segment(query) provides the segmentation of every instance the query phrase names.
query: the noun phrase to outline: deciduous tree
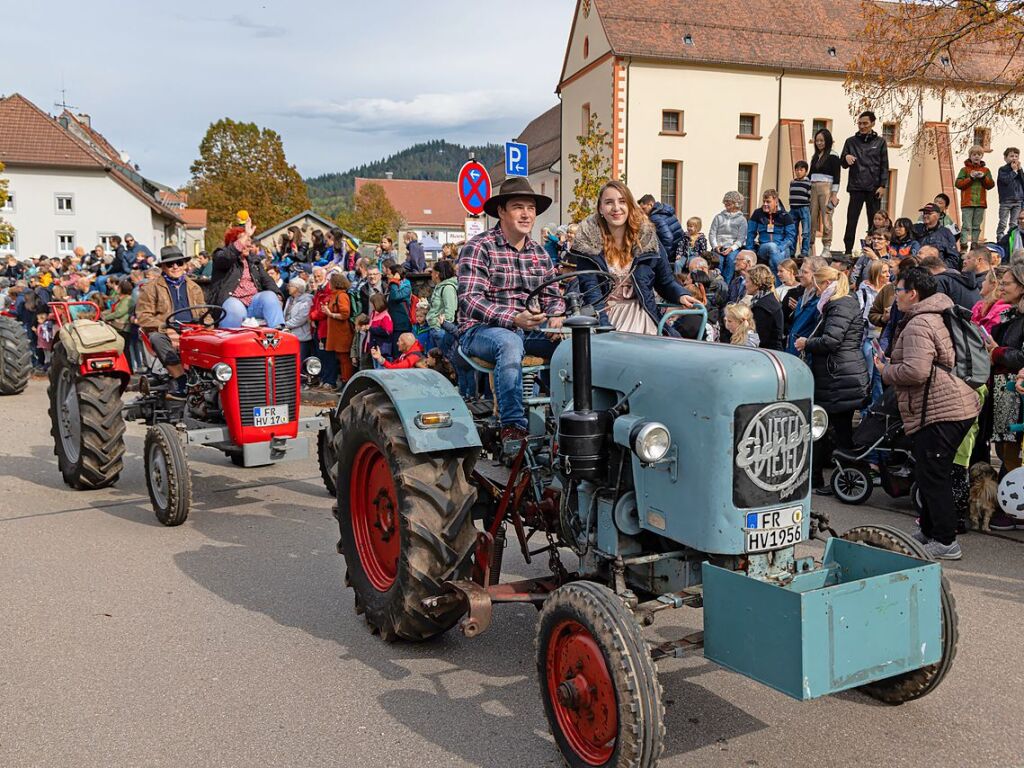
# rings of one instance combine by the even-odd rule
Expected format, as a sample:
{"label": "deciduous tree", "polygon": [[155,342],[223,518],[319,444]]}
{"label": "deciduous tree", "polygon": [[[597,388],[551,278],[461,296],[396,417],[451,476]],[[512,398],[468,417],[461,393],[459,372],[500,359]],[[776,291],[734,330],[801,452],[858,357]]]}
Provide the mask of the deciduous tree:
{"label": "deciduous tree", "polygon": [[404,219],[387,198],[384,188],[380,184],[368,183],[362,186],[354,198],[351,208],[344,208],[336,218],[340,226],[363,240],[378,243],[384,235],[395,237],[397,232],[404,225]]}
{"label": "deciduous tree", "polygon": [[188,186],[190,205],[208,210],[207,249],[211,250],[221,243],[225,229],[233,223],[236,212],[240,209],[248,210],[259,231],[311,207],[307,188],[296,168],[288,163],[280,135],[269,129],[225,118],[210,126],[199,147],[199,157],[191,166],[191,180]]}
{"label": "deciduous tree", "polygon": [[[899,0],[880,2],[864,0],[861,7],[866,29],[856,43],[857,49],[845,84],[855,110],[871,109],[889,119],[905,121],[919,117],[924,100],[942,99],[953,142],[960,148],[973,143],[975,126],[990,127],[1002,123],[1020,130],[1024,123],[1024,0]],[[907,137],[916,141],[924,137],[923,132]]]}
{"label": "deciduous tree", "polygon": [[580,222],[593,213],[597,196],[602,186],[609,180],[611,173],[611,140],[608,132],[603,130],[596,114],[591,113],[587,133],[576,137],[580,150],[568,156],[569,163],[576,176],[573,188],[573,198],[568,207],[568,213],[573,222]]}
{"label": "deciduous tree", "polygon": [[[6,245],[12,241],[14,234],[14,227],[0,216],[0,245]],[[8,188],[9,180],[0,176],[0,210],[4,207],[8,199]],[[0,161],[0,175],[4,171],[5,165]]]}

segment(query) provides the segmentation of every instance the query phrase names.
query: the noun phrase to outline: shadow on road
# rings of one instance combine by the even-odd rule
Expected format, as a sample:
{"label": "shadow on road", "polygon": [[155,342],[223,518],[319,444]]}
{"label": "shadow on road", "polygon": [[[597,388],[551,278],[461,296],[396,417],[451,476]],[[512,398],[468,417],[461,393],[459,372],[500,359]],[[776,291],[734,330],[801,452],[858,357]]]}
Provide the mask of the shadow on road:
{"label": "shadow on road", "polygon": [[[489,766],[516,766],[557,761],[538,693],[533,640],[537,611],[527,606],[500,606],[490,632],[470,642],[453,630],[427,644],[385,643],[371,633],[362,618],[354,613],[352,592],[343,586],[344,560],[334,552],[339,530],[328,509],[274,503],[264,503],[261,515],[198,513],[189,523],[215,542],[174,556],[179,569],[198,584],[231,603],[340,646],[339,663],[355,662],[372,670],[386,682],[377,700],[393,718],[429,741],[471,763]],[[686,753],[761,729],[767,725],[688,679],[704,673],[711,665],[670,669],[661,675],[666,697],[666,756]]]}

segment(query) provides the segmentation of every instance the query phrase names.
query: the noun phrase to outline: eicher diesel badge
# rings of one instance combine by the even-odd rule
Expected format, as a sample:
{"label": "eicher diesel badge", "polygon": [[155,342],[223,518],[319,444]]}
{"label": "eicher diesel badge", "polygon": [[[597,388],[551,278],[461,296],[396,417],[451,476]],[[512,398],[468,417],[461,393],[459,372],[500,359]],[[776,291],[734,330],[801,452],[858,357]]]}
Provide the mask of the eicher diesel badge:
{"label": "eicher diesel badge", "polygon": [[798,407],[790,403],[775,403],[760,410],[748,424],[738,444],[735,462],[737,467],[744,470],[752,482],[762,490],[787,494],[799,484],[804,468],[808,462],[811,444],[810,438],[811,428],[805,416]]}

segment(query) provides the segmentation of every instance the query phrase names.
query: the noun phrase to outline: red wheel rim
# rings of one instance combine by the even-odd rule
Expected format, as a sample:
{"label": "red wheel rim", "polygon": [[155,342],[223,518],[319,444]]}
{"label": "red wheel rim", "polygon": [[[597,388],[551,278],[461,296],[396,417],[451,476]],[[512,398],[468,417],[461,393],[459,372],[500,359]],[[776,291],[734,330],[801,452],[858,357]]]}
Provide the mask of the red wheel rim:
{"label": "red wheel rim", "polygon": [[551,635],[546,654],[546,671],[548,694],[559,728],[570,748],[587,764],[597,766],[606,764],[614,752],[618,729],[617,712],[617,700],[613,683],[604,657],[594,638],[584,626],[574,620],[565,620],[557,624]]}
{"label": "red wheel rim", "polygon": [[356,549],[365,574],[374,588],[382,592],[387,591],[396,579],[400,550],[399,515],[396,491],[388,462],[375,444],[368,442],[360,447],[355,457],[350,478],[350,513]]}

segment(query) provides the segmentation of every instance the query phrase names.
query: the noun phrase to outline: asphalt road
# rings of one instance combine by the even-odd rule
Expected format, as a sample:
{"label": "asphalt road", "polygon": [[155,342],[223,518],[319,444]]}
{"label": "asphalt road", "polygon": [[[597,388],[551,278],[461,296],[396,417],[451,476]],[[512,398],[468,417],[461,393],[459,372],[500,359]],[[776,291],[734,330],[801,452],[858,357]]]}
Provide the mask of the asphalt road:
{"label": "asphalt road", "polygon": [[[196,505],[188,523],[174,530],[161,527],[151,513],[142,472],[142,428],[129,426],[127,467],[116,489],[78,493],[63,486],[51,451],[44,381],[33,380],[27,392],[0,403],[0,767],[91,766],[547,766],[561,764],[544,720],[534,670],[534,609],[500,606],[490,631],[471,641],[454,632],[425,645],[385,644],[367,630],[342,582],[344,562],[335,552],[337,529],[313,459],[257,470],[239,469],[208,448],[191,451]],[[956,664],[941,688],[923,700],[892,709],[854,692],[800,704],[701,658],[660,662],[667,706],[667,736],[662,766],[985,766],[1024,766],[1021,708],[1024,697],[1024,531],[1006,536],[968,535],[962,539],[965,558],[946,567],[959,605],[961,640]],[[912,528],[907,506],[877,491],[872,501],[892,508],[827,506],[838,529],[874,521]],[[673,638],[700,624],[699,613],[682,608],[647,630],[654,637]],[[534,572],[509,550],[505,571],[517,577]]]}

